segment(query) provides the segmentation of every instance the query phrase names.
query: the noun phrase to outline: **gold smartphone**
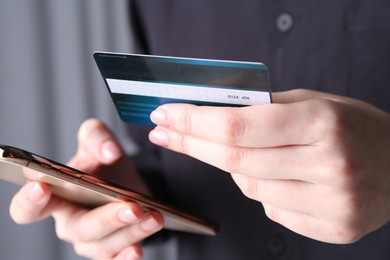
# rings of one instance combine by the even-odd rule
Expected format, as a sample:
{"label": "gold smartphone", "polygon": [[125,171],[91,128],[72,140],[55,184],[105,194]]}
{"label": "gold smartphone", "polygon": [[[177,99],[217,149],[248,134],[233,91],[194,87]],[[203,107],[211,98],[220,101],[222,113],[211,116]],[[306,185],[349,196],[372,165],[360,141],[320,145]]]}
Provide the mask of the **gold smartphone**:
{"label": "gold smartphone", "polygon": [[197,216],[187,213],[132,190],[110,182],[95,176],[43,157],[21,149],[5,145],[0,145],[0,179],[2,179],[22,186],[27,181],[22,168],[27,168],[35,170],[42,173],[37,181],[41,181],[50,185],[54,195],[85,206],[92,207],[96,207],[110,202],[129,201],[137,202],[146,210],[154,210],[158,211],[164,216],[165,224],[165,228],[173,230],[188,232],[206,235],[216,235],[217,231],[217,226],[216,222]]}

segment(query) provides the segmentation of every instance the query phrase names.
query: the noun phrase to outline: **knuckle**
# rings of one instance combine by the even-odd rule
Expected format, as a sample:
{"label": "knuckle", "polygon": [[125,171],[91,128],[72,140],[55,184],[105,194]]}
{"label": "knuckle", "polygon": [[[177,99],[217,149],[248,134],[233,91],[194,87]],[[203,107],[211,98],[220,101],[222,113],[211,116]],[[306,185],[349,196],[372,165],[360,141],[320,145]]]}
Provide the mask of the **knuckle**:
{"label": "knuckle", "polygon": [[64,228],[60,225],[56,223],[55,228],[56,234],[59,239],[65,241],[69,241],[69,239],[67,233]]}
{"label": "knuckle", "polygon": [[312,126],[315,131],[319,133],[319,140],[322,142],[321,147],[321,162],[319,166],[328,173],[332,173],[334,177],[337,173],[337,179],[346,184],[350,183],[351,181],[356,182],[360,169],[362,169],[364,160],[359,160],[358,151],[354,150],[355,145],[353,140],[354,136],[354,129],[353,124],[345,113],[341,111],[340,107],[334,101],[313,100],[314,103],[321,103],[318,105],[313,105],[312,116],[314,119]]}
{"label": "knuckle", "polygon": [[341,206],[343,210],[344,217],[347,221],[354,222],[358,222],[361,217],[365,215],[366,210],[367,198],[363,198],[363,196],[360,191],[349,191],[341,200]]}
{"label": "knuckle", "polygon": [[91,251],[92,252],[96,253],[96,251],[95,250],[91,250],[89,246],[85,244],[77,243],[72,245],[76,254],[82,257],[89,258],[93,258]]}
{"label": "knuckle", "polygon": [[76,254],[80,256],[84,256],[87,257],[87,254],[86,256],[83,248],[85,247],[80,244],[73,244],[73,248]]}
{"label": "knuckle", "polygon": [[229,144],[235,144],[239,142],[244,136],[246,131],[246,125],[245,120],[238,116],[234,114],[229,113],[225,113],[221,118],[224,118],[224,120],[221,120],[220,126],[220,130],[222,141],[223,141]]}
{"label": "knuckle", "polygon": [[179,134],[177,135],[177,139],[178,147],[180,152],[186,154],[191,154],[191,147],[189,143],[189,141],[187,137],[181,134]]}
{"label": "knuckle", "polygon": [[244,195],[248,197],[249,198],[254,199],[258,198],[258,183],[256,179],[251,177],[246,177],[248,178],[244,178],[240,183],[240,187]]}
{"label": "knuckle", "polygon": [[181,124],[184,128],[184,132],[187,133],[191,134],[193,130],[192,126],[193,120],[193,114],[191,110],[188,110],[182,114],[181,119],[179,120]]}
{"label": "knuckle", "polygon": [[73,244],[74,251],[80,256],[93,259],[112,259],[117,253],[113,248],[101,245],[101,243],[77,243]]}
{"label": "knuckle", "polygon": [[310,108],[310,115],[313,120],[312,126],[320,133],[322,138],[334,143],[341,144],[350,138],[354,129],[353,123],[350,118],[349,113],[344,109],[343,105],[337,102],[330,100],[312,100]]}
{"label": "knuckle", "polygon": [[337,197],[338,204],[337,205],[338,210],[334,211],[338,213],[333,220],[333,223],[331,223],[331,234],[334,239],[336,243],[346,244],[355,242],[361,238],[365,233],[365,227],[364,223],[367,221],[364,218],[366,210],[364,200],[362,200],[362,197],[355,193],[346,193],[348,194],[341,195]]}
{"label": "knuckle", "polygon": [[345,224],[349,221],[352,220],[348,218],[354,217],[355,208],[356,206],[355,202],[351,196],[349,195],[341,194],[341,195],[335,197],[335,208],[338,209],[336,215],[335,215],[337,223],[341,223]]}
{"label": "knuckle", "polygon": [[101,215],[98,220],[99,223],[103,228],[108,230],[109,229],[116,228],[118,226],[117,221],[117,217],[114,215],[105,216],[107,215]]}
{"label": "knuckle", "polygon": [[280,218],[279,209],[272,206],[264,206],[266,216],[271,220],[275,222],[280,223]]}
{"label": "knuckle", "polygon": [[227,147],[224,151],[223,157],[223,161],[225,166],[225,170],[228,172],[236,173],[241,168],[243,157],[244,159],[244,154],[245,150],[243,148],[239,147],[231,146],[232,147]]}
{"label": "knuckle", "polygon": [[334,165],[333,166],[337,171],[341,177],[341,179],[346,185],[349,184],[354,184],[359,181],[357,172],[358,172],[358,166],[357,164],[354,160],[349,154],[343,153],[343,154],[338,156],[338,157],[333,160]]}
{"label": "knuckle", "polygon": [[64,231],[63,233],[64,235],[64,239],[68,238],[66,237],[71,237],[72,239],[72,241],[74,241],[78,243],[87,243],[91,242],[91,239],[84,233],[86,232],[81,232],[79,231],[68,233],[68,231]]}
{"label": "knuckle", "polygon": [[357,185],[362,181],[361,178],[363,177],[360,173],[363,168],[362,164],[363,160],[359,160],[358,158],[351,149],[346,147],[346,144],[339,140],[333,140],[326,145],[321,153],[322,157],[320,165],[322,167],[322,171],[326,174],[323,175],[333,184],[347,188],[351,188],[352,186]]}
{"label": "knuckle", "polygon": [[309,107],[307,108],[309,113],[310,118],[312,118],[312,125],[314,129],[318,131],[324,135],[331,134],[340,130],[343,124],[342,115],[339,111],[338,107],[335,102],[328,100],[313,99],[309,103]]}
{"label": "knuckle", "polygon": [[364,236],[363,232],[362,232],[361,228],[357,227],[343,225],[339,225],[335,227],[334,226],[332,234],[335,243],[344,244],[348,244],[353,243],[357,241]]}
{"label": "knuckle", "polygon": [[95,254],[99,256],[100,259],[112,259],[117,253],[112,247],[102,246],[98,246],[98,245],[94,247],[94,252],[96,252]]}

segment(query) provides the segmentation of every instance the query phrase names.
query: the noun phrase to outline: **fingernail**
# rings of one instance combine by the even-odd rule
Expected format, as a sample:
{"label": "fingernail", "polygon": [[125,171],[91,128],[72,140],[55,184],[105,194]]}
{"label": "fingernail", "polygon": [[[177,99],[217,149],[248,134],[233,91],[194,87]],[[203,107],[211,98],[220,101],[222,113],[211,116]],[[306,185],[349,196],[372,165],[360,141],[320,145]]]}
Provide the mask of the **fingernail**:
{"label": "fingernail", "polygon": [[157,125],[164,126],[168,126],[167,114],[165,110],[161,109],[155,109],[151,114],[151,121]]}
{"label": "fingernail", "polygon": [[43,199],[44,197],[44,192],[41,186],[37,183],[35,183],[29,191],[28,190],[27,196],[30,201],[37,202]]}
{"label": "fingernail", "polygon": [[166,146],[168,143],[168,137],[166,131],[163,131],[165,130],[158,128],[154,128],[150,133],[151,141],[156,144],[162,146]]}
{"label": "fingernail", "polygon": [[110,140],[103,143],[101,149],[102,156],[106,159],[112,161],[118,160],[121,156],[121,151],[117,144],[114,141]]}
{"label": "fingernail", "polygon": [[147,216],[140,224],[141,228],[145,230],[146,231],[151,231],[149,232],[157,231],[160,227],[160,225],[153,216]]}
{"label": "fingernail", "polygon": [[118,212],[118,216],[120,220],[126,223],[133,223],[137,220],[137,216],[135,215],[133,211],[126,207],[121,207]]}

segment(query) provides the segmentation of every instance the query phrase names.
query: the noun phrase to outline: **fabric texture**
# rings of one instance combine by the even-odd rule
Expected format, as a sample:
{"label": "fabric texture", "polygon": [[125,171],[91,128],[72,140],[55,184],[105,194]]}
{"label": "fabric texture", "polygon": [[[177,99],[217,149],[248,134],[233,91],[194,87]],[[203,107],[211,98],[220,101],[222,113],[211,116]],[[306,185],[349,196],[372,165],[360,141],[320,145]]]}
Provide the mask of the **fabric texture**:
{"label": "fabric texture", "polygon": [[[132,25],[138,52],[151,54],[203,58],[254,61],[262,62],[269,66],[273,92],[298,88],[306,88],[348,96],[369,102],[390,112],[390,2],[385,0],[331,0],[327,1],[289,0],[274,1],[260,0],[211,0],[207,1],[187,0],[168,0],[164,1],[136,0],[131,2]],[[164,192],[169,202],[183,209],[220,221],[221,231],[217,237],[209,237],[178,233],[171,235],[177,238],[177,259],[318,259],[390,259],[390,225],[385,226],[351,245],[335,245],[318,242],[296,234],[269,220],[265,215],[261,204],[246,198],[226,173],[191,158],[152,146],[146,141],[149,128],[133,126],[128,130],[140,145],[139,159],[146,155],[154,161],[146,168],[146,159],[136,161],[151,184],[159,187],[159,193]],[[287,14],[293,23],[289,30],[281,30],[278,26],[278,18],[282,14]]]}

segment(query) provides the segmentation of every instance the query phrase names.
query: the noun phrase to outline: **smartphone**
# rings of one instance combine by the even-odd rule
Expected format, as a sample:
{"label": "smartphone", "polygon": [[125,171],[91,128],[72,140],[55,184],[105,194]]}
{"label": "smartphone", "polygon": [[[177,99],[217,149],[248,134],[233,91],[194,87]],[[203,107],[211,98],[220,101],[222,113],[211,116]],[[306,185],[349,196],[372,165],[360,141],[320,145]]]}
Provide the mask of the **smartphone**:
{"label": "smartphone", "polygon": [[25,184],[28,180],[25,176],[23,168],[32,169],[41,173],[38,181],[44,182],[51,186],[53,194],[57,196],[88,207],[96,207],[110,202],[131,201],[138,203],[146,210],[154,210],[158,211],[164,216],[165,224],[164,228],[173,230],[213,236],[217,233],[218,227],[217,222],[185,212],[150,197],[95,176],[78,170],[30,152],[15,147],[4,145],[0,145],[0,179],[20,185]]}

